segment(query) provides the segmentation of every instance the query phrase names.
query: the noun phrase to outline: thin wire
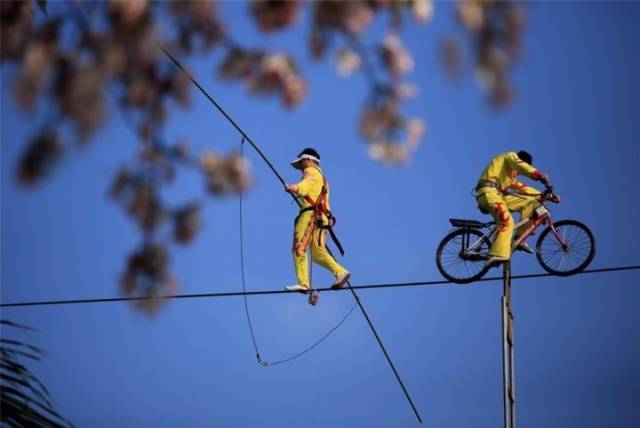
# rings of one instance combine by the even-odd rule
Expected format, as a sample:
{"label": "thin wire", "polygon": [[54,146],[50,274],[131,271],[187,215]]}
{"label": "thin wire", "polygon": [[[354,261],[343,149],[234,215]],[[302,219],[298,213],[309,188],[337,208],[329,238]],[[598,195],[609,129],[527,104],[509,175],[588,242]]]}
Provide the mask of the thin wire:
{"label": "thin wire", "polygon": [[361,303],[358,295],[352,287],[349,280],[347,282],[348,287],[354,297],[373,333],[390,366],[406,397],[409,402],[412,409],[419,422],[422,423],[422,419],[413,401],[391,359],[383,343],[371,321],[364,307]]}
{"label": "thin wire", "polygon": [[[0,307],[13,307],[76,304],[93,303],[108,303],[112,302],[145,300],[145,297],[118,297],[115,298],[77,299],[71,300],[55,300],[11,303],[6,303],[0,304]],[[237,292],[228,292],[208,293],[188,294],[168,296],[161,297],[165,299],[215,298],[218,297],[230,297],[259,295],[292,294],[284,290],[259,290],[261,291]],[[432,280],[430,281],[424,281],[393,283],[382,283],[374,284],[352,285],[354,290],[364,289],[397,288],[419,286],[427,286],[453,284],[453,281],[443,280]],[[577,273],[574,275],[634,270],[640,269],[640,265],[634,265],[630,266],[585,270]],[[532,274],[514,275],[511,279],[524,279],[548,277],[557,277],[556,275],[546,273],[542,274]],[[502,277],[486,277],[478,280],[475,282],[485,282],[502,280]],[[331,288],[320,288],[316,291],[345,291],[346,289],[335,290]],[[456,284],[455,287],[473,286],[474,282],[467,284]]]}
{"label": "thin wire", "polygon": [[[413,401],[400,376],[400,375],[392,361],[379,335],[360,300],[359,296],[353,288],[349,280],[346,281],[348,287],[367,322],[371,330],[395,376],[419,423],[422,423],[422,419]],[[335,259],[335,257],[327,247],[330,256]]]}
{"label": "thin wire", "polygon": [[[74,304],[97,303],[108,303],[126,301],[134,301],[145,300],[145,297],[119,297],[115,298],[78,299],[72,300],[55,300],[24,302],[6,303],[0,304],[1,308],[40,306]],[[164,299],[184,299],[230,297],[264,295],[289,294],[292,293],[284,290],[259,290],[261,291],[237,292],[229,292],[207,293],[175,295],[161,297]],[[399,288],[419,286],[430,286],[452,284],[452,281],[444,280],[434,280],[430,281],[405,282],[397,283],[387,283],[354,285],[350,286],[355,290],[368,289]],[[631,265],[631,266],[591,269],[576,273],[575,275],[636,270],[640,269],[640,265]],[[512,280],[549,277],[564,278],[548,273],[542,274],[533,274],[515,275],[511,277]],[[501,281],[503,277],[488,277],[477,280],[476,282]],[[320,292],[329,291],[339,292],[348,290],[346,288],[335,290],[330,287],[315,289]],[[474,282],[467,284],[456,284],[455,287],[473,286]]]}
{"label": "thin wire", "polygon": [[308,347],[302,351],[288,358],[283,359],[269,364],[271,366],[284,363],[289,362],[300,357],[313,349],[326,339],[336,330],[344,323],[354,310],[358,304],[354,304],[351,308],[338,324],[330,330],[321,338],[313,344]]}
{"label": "thin wire", "polygon": [[[258,362],[261,362],[261,359],[258,347],[256,341],[247,301],[245,273],[244,262],[244,245],[243,222],[243,192],[239,192],[239,229],[240,251],[240,259],[241,277],[243,292],[244,307],[251,338]],[[240,144],[240,155],[242,160],[244,160],[244,146],[245,138],[243,137]]]}

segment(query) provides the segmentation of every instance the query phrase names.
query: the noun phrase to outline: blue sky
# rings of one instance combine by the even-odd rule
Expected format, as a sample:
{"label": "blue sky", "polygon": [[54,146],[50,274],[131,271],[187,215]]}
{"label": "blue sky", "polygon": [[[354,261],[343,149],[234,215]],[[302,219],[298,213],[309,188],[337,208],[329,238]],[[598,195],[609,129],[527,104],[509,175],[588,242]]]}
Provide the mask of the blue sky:
{"label": "blue sky", "polygon": [[[415,55],[416,68],[408,78],[419,85],[422,94],[407,106],[407,112],[426,118],[429,130],[410,167],[388,168],[369,161],[355,124],[367,89],[361,78],[340,79],[328,63],[311,63],[300,40],[308,25],[300,23],[292,33],[261,38],[247,21],[246,3],[223,3],[222,9],[236,39],[298,53],[311,86],[307,101],[296,112],[284,111],[276,100],[248,98],[242,88],[211,79],[218,56],[187,62],[192,71],[269,156],[288,182],[298,178],[287,162],[305,146],[317,147],[332,188],[332,206],[339,219],[337,230],[348,253],[342,260],[357,284],[440,279],[434,261],[436,245],[449,229],[448,217],[483,218],[469,193],[485,164],[498,152],[523,149],[534,153],[535,165],[548,172],[564,202],[552,208],[555,219],[573,218],[588,224],[597,238],[597,253],[591,268],[639,264],[638,194],[640,155],[640,3],[630,2],[532,2],[522,58],[512,75],[519,92],[516,102],[504,112],[491,111],[470,72],[458,84],[448,81],[437,61],[437,41],[456,30],[451,3],[437,3],[435,21],[426,27],[407,26],[402,37]],[[362,315],[357,311],[319,348],[290,364],[265,369],[256,364],[240,298],[173,301],[156,317],[149,320],[124,303],[5,309],[1,316],[39,329],[23,337],[47,350],[47,357],[33,369],[49,387],[60,411],[79,427],[200,426],[413,426],[417,424]],[[640,427],[640,273],[626,272],[519,281],[514,284],[517,420],[521,427]],[[10,99],[8,74],[2,76],[1,302],[117,296],[117,279],[127,255],[138,243],[137,231],[105,194],[116,170],[136,152],[133,138],[116,112],[90,146],[71,152],[60,169],[34,192],[22,191],[13,178],[15,164],[33,122],[15,109]],[[469,287],[442,286],[366,291],[359,293],[425,421],[431,427],[494,427],[502,424],[499,284],[484,283]],[[297,210],[265,165],[251,153],[255,184],[245,201],[246,273],[249,290],[280,289],[294,280],[290,251],[292,222]],[[205,228],[192,245],[174,250],[172,269],[182,279],[181,294],[240,290],[237,198],[208,199],[204,209]],[[248,300],[263,357],[273,361],[299,351],[331,328],[354,303],[349,293],[324,293],[314,309],[298,295],[259,296]],[[174,113],[166,134],[171,138],[186,137],[195,150],[215,148],[225,151],[237,147],[239,137],[206,100],[194,91],[192,110]],[[203,185],[198,175],[185,170],[164,196],[178,204],[202,194]],[[542,272],[532,256],[514,256],[514,274]],[[329,285],[330,276],[314,268],[316,284]]]}

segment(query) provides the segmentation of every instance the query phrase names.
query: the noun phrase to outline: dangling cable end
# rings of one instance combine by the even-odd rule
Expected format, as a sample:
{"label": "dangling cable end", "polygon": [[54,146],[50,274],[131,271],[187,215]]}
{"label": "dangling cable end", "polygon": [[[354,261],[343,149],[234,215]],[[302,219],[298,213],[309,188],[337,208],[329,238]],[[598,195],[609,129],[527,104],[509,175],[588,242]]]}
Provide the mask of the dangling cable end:
{"label": "dangling cable end", "polygon": [[269,363],[261,358],[260,354],[256,354],[257,362],[263,367],[268,367],[269,365]]}

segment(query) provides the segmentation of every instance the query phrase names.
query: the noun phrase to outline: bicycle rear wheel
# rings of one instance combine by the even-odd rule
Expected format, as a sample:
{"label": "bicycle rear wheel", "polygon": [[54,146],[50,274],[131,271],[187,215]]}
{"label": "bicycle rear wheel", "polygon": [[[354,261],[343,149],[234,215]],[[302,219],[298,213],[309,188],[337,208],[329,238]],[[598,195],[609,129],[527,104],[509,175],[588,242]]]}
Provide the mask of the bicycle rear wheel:
{"label": "bicycle rear wheel", "polygon": [[592,233],[586,225],[573,220],[563,220],[553,223],[556,233],[553,233],[551,225],[543,231],[536,244],[536,256],[541,266],[549,273],[560,276],[569,276],[584,270],[591,262],[595,254],[595,241]]}
{"label": "bicycle rear wheel", "polygon": [[489,250],[490,243],[487,237],[480,232],[474,229],[459,229],[453,231],[444,237],[437,249],[436,256],[436,263],[439,271],[446,279],[459,284],[469,283],[481,278],[489,269],[485,266],[485,257]]}

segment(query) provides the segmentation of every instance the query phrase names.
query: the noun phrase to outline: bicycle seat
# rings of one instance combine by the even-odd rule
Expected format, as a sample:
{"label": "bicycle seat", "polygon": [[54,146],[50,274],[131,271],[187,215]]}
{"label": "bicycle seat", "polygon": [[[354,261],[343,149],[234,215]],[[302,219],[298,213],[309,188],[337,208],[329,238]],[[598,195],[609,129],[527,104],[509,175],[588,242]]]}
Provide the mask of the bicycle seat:
{"label": "bicycle seat", "polygon": [[464,228],[482,228],[487,227],[493,224],[494,222],[483,223],[476,220],[464,219],[449,219],[450,223],[455,227]]}

